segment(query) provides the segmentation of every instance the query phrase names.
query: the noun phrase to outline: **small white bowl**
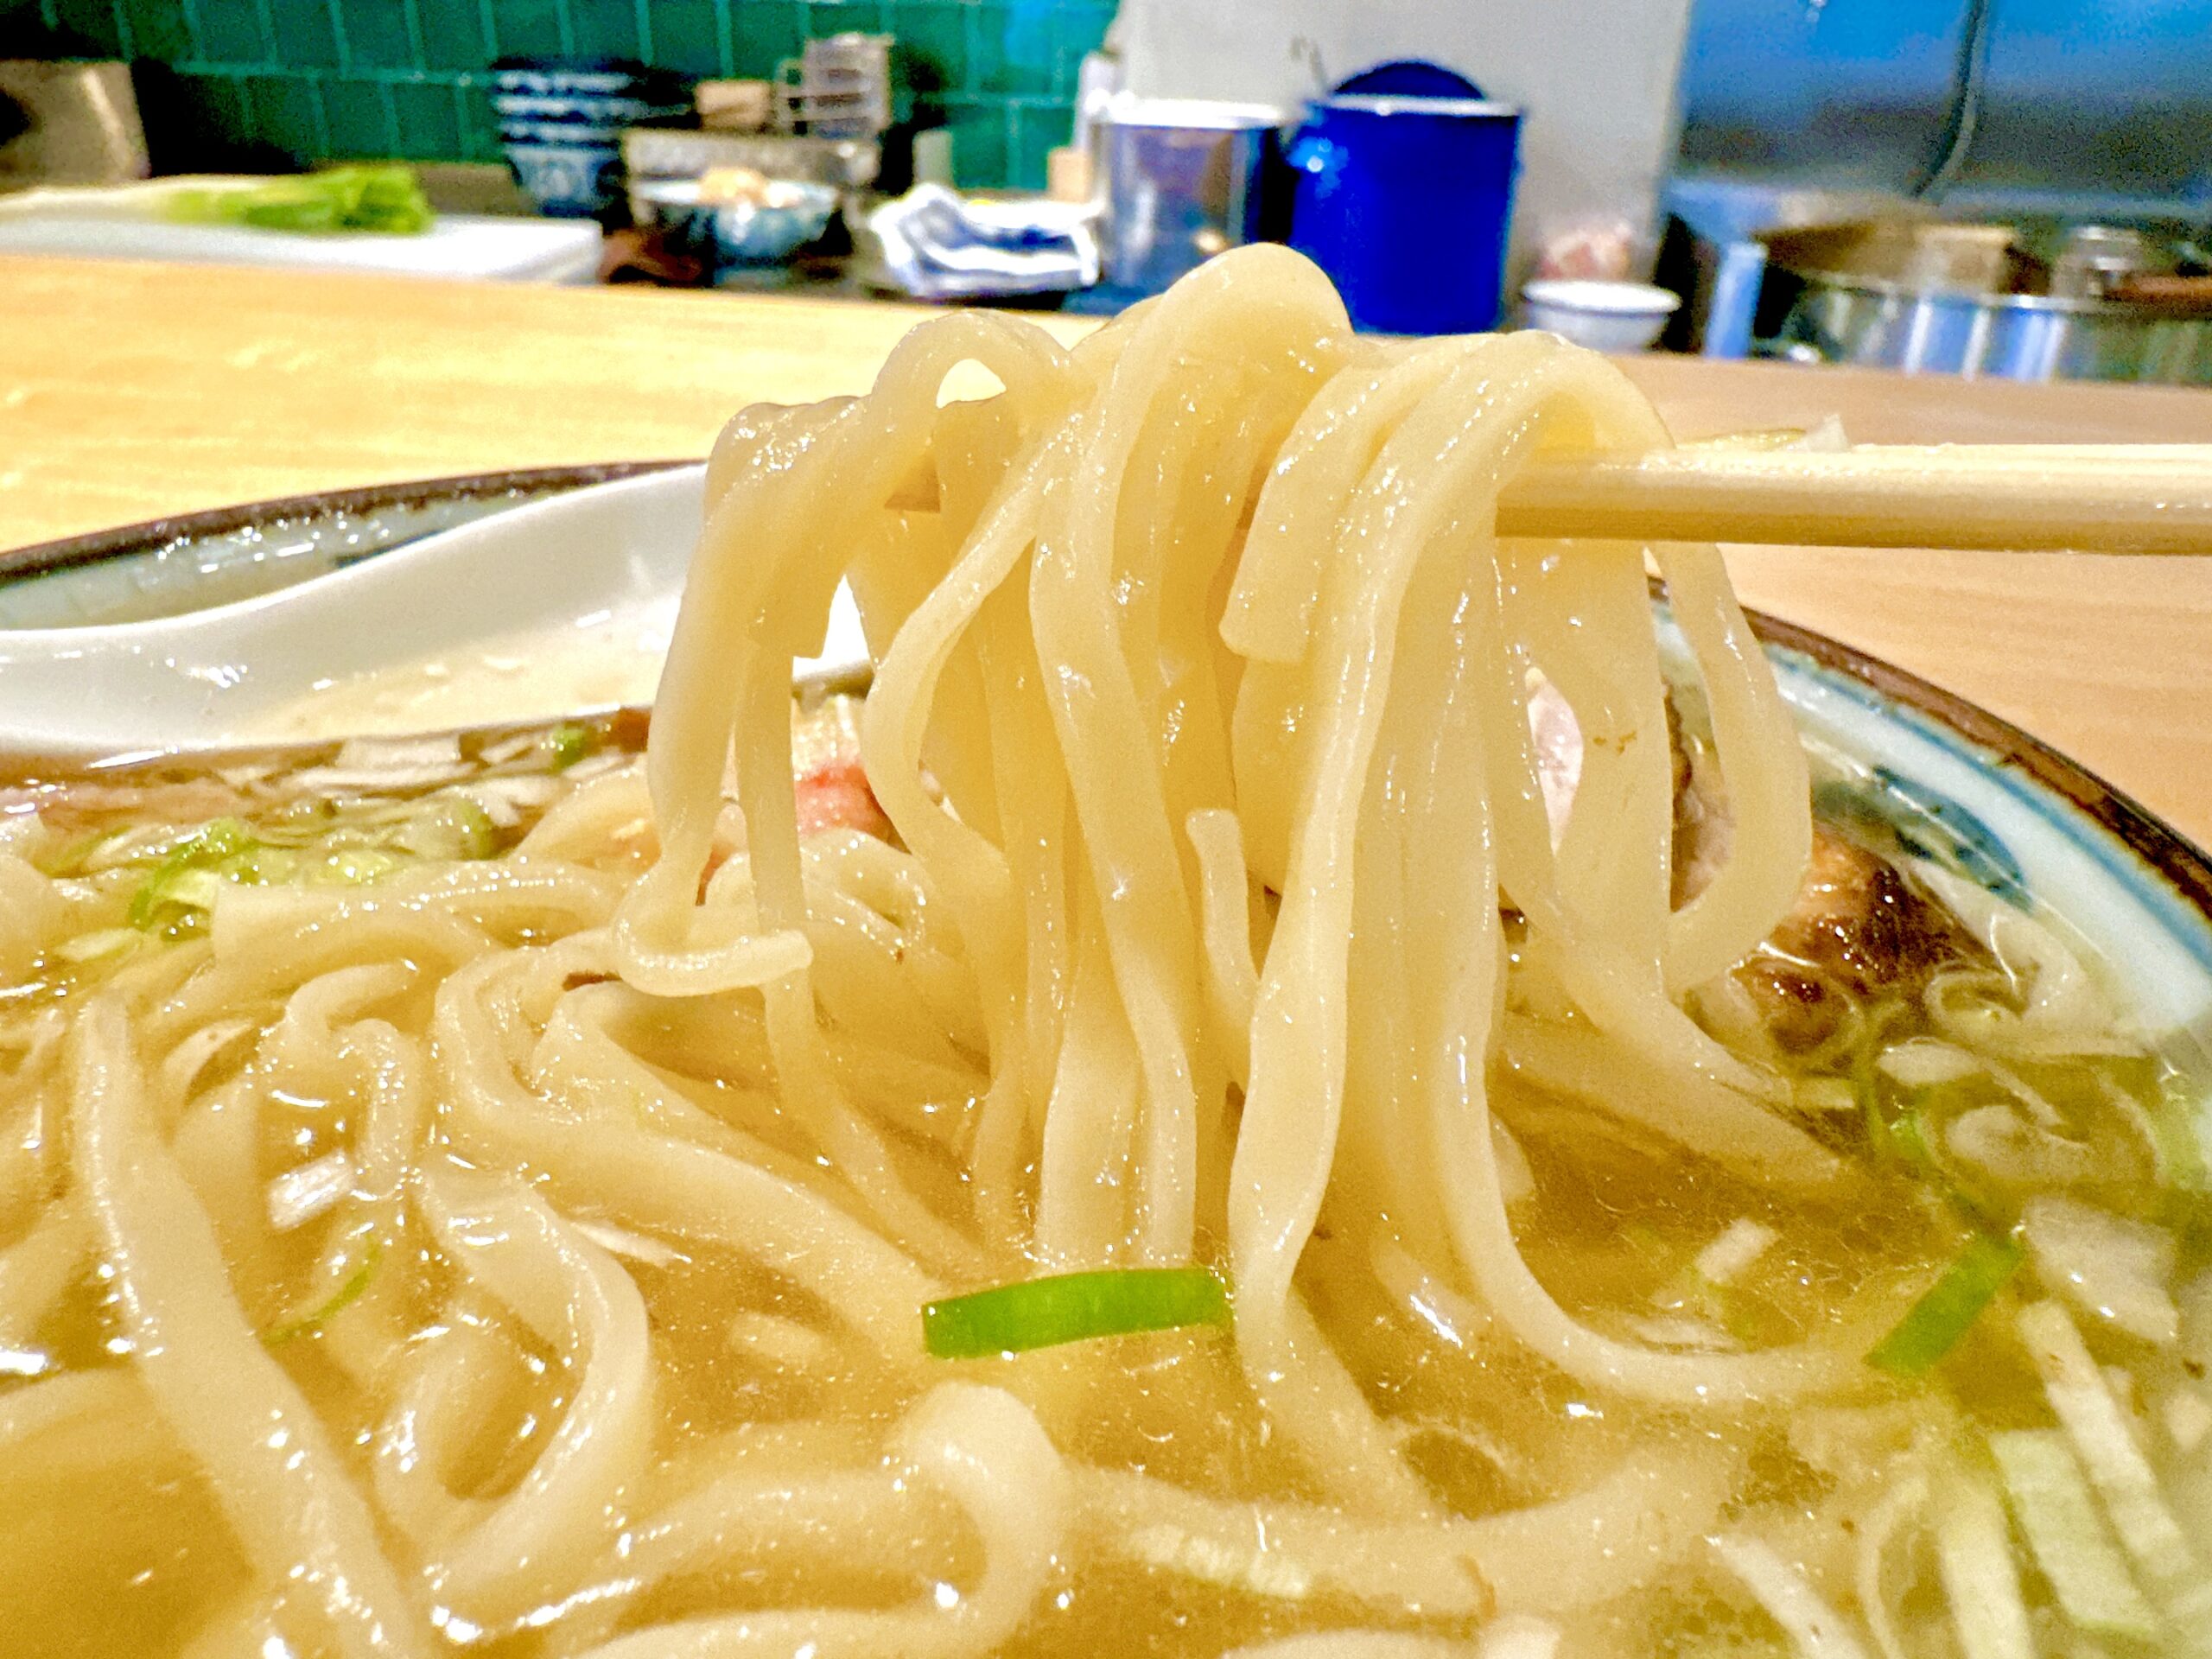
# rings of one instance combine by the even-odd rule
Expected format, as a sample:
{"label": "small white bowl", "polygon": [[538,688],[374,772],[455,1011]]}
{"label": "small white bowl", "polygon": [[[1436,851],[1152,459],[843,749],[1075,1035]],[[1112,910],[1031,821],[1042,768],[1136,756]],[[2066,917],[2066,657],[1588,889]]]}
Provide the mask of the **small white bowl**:
{"label": "small white bowl", "polygon": [[1650,284],[1595,279],[1543,279],[1526,283],[1522,291],[1523,326],[1556,333],[1574,343],[1605,352],[1634,352],[1650,346],[1681,301],[1675,293]]}

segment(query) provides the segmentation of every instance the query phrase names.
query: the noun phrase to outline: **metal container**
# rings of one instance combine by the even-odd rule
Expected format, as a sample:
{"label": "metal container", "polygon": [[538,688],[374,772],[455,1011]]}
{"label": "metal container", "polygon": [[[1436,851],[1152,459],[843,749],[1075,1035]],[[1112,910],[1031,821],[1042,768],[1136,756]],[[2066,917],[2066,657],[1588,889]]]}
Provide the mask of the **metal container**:
{"label": "metal container", "polygon": [[1144,99],[1116,97],[1098,122],[1105,208],[1102,257],[1105,279],[1116,287],[1143,293],[1160,292],[1206,258],[1230,246],[1260,239],[1267,175],[1279,145],[1279,112],[1270,107],[1200,100]]}
{"label": "metal container", "polygon": [[1906,223],[1821,226],[1767,237],[1769,270],[1753,350],[1804,360],[2028,380],[2082,379],[2212,385],[2212,307],[2185,302],[2152,303],[2116,296],[2114,290],[2132,275],[2171,265],[2144,237],[2089,226],[2065,237],[2046,264],[2030,238],[2005,227]]}
{"label": "metal container", "polygon": [[2159,255],[2142,232],[2132,227],[2087,225],[2073,227],[2052,264],[2049,288],[2051,296],[2061,298],[2104,298],[2137,275],[2171,270],[2173,261]]}
{"label": "metal container", "polygon": [[805,131],[823,137],[874,139],[893,125],[891,51],[894,43],[893,35],[847,32],[807,41],[801,57],[779,62],[775,82],[777,125],[781,131]]}
{"label": "metal container", "polygon": [[2212,315],[2102,301],[2018,295],[1980,296],[1904,289],[1892,284],[1821,279],[1806,283],[1773,343],[1781,355],[1917,372],[1940,372],[2031,380],[2086,379],[2212,385]]}
{"label": "metal container", "polygon": [[16,118],[0,121],[0,190],[30,185],[109,184],[144,178],[149,171],[146,142],[129,67],[122,62],[46,62],[0,56],[0,111]]}

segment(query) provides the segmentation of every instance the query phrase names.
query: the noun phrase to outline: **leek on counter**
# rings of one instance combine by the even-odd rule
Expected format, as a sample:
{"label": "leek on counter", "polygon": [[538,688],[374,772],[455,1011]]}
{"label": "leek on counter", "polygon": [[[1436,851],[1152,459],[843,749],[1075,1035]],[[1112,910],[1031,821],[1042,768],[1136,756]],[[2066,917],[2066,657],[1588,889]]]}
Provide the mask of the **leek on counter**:
{"label": "leek on counter", "polygon": [[396,162],[333,167],[306,175],[273,177],[265,181],[176,191],[167,200],[168,216],[178,222],[220,224],[298,232],[367,232],[409,236],[429,230],[435,218],[413,167]]}

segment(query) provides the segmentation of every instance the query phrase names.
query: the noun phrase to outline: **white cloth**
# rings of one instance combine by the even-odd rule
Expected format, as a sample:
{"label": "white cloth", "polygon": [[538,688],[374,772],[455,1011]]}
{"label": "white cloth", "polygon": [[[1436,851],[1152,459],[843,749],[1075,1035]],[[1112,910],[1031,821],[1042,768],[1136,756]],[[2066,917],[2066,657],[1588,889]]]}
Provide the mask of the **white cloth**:
{"label": "white cloth", "polygon": [[1099,254],[1091,206],[1043,200],[985,200],[964,198],[944,186],[925,183],[874,211],[868,225],[880,243],[884,264],[899,286],[918,298],[943,299],[1058,291],[1092,285],[1099,277]]}

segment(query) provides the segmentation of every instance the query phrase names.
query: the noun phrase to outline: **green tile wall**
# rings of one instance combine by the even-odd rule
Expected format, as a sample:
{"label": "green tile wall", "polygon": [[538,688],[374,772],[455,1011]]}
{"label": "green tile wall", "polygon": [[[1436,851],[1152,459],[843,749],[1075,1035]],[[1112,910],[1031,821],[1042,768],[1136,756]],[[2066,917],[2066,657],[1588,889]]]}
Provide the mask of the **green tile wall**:
{"label": "green tile wall", "polygon": [[501,156],[488,93],[488,64],[503,54],[631,56],[693,75],[768,77],[809,38],[857,29],[895,35],[902,115],[951,127],[957,181],[966,187],[1042,186],[1046,151],[1067,140],[1077,63],[1104,35],[1115,0],[0,0],[0,54],[119,57],[132,60],[156,162],[165,170],[365,156],[492,161]]}

